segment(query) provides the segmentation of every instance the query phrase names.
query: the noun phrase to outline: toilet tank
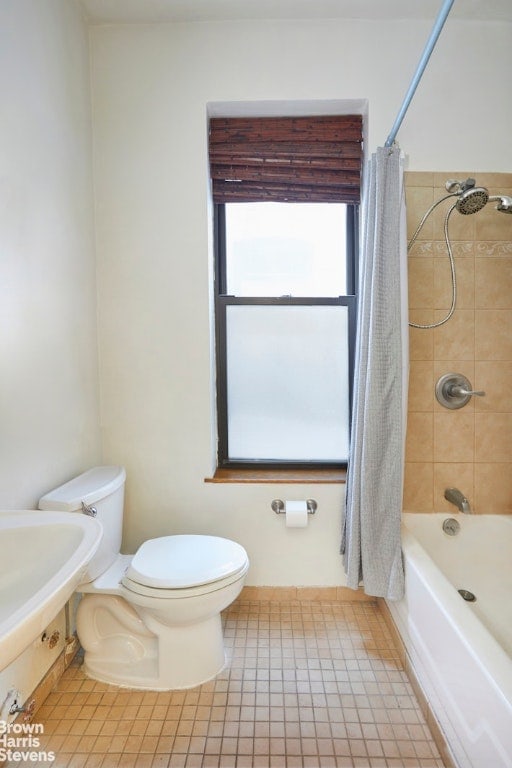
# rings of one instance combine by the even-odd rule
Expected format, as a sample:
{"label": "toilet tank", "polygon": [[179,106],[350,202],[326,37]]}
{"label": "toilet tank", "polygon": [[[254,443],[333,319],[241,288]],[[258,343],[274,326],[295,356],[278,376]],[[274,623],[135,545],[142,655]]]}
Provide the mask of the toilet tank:
{"label": "toilet tank", "polygon": [[99,466],[91,469],[49,492],[41,498],[38,507],[42,510],[64,511],[83,514],[82,501],[87,507],[96,509],[96,518],[103,525],[103,536],[98,551],[89,564],[84,582],[92,581],[105,571],[113,563],[120,551],[122,536],[124,495],[126,475],[124,468],[117,466]]}

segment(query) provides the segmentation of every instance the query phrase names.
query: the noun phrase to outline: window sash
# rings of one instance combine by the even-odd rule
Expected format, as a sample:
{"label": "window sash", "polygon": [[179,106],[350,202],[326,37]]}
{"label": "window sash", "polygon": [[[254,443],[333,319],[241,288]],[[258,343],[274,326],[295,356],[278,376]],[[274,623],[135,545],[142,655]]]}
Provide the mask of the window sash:
{"label": "window sash", "polygon": [[346,245],[347,205],[342,203],[304,203],[300,205],[284,203],[258,203],[225,204],[226,230],[225,264],[226,274],[226,292],[238,296],[275,296],[288,295],[299,296],[334,297],[347,294]]}
{"label": "window sash", "polygon": [[347,462],[335,460],[310,461],[306,460],[260,459],[238,461],[230,457],[229,441],[227,347],[227,311],[230,306],[276,306],[287,307],[302,306],[306,307],[319,306],[347,306],[348,320],[348,403],[350,424],[352,393],[353,369],[353,351],[356,317],[356,296],[346,296],[333,298],[257,297],[252,298],[227,296],[217,296],[217,368],[218,464],[219,468],[231,467],[236,468],[254,465],[260,468],[280,466],[293,466],[299,468],[344,466]]}
{"label": "window sash", "polygon": [[[225,204],[216,204],[214,208],[214,247],[215,269],[215,297],[227,295],[226,234]],[[359,214],[359,205],[347,205],[346,214],[346,252],[347,256],[346,263],[346,295],[357,295],[357,283],[358,264],[357,257],[358,250]]]}
{"label": "window sash", "polygon": [[269,461],[261,460],[239,462],[230,458],[228,441],[227,384],[227,361],[226,308],[231,305],[279,305],[284,306],[339,305],[348,307],[348,393],[349,425],[352,417],[352,396],[354,372],[354,352],[357,317],[358,231],[359,207],[355,205],[347,205],[346,237],[347,269],[347,294],[339,297],[240,297],[228,295],[226,291],[226,253],[225,208],[223,204],[214,205],[215,249],[215,266],[214,289],[215,315],[217,428],[217,464],[219,469],[246,469],[252,467],[259,469],[288,468],[302,469],[346,467],[346,462],[327,461],[321,462],[282,460]]}

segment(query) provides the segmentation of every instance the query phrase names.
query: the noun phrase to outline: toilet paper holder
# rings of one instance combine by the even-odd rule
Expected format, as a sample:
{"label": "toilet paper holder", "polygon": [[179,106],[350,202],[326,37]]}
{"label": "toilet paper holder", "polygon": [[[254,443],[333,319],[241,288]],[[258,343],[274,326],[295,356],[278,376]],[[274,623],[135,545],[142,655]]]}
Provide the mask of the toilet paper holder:
{"label": "toilet paper holder", "polygon": [[[271,503],[271,507],[273,511],[277,514],[285,514],[285,505],[283,501],[279,499],[274,499]],[[306,499],[307,510],[308,514],[315,514],[318,506],[316,500],[312,499]]]}

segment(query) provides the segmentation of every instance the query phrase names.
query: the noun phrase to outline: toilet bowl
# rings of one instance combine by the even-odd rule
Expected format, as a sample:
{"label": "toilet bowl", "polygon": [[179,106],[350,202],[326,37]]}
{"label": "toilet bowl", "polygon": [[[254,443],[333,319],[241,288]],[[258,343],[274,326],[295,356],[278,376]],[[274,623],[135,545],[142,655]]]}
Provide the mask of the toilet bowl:
{"label": "toilet bowl", "polygon": [[84,651],[84,668],[89,677],[116,685],[155,690],[169,690],[196,686],[214,677],[226,664],[220,612],[235,600],[242,588],[249,565],[247,553],[241,545],[222,537],[203,535],[174,535],[151,539],[143,543],[134,555],[120,554],[125,473],[123,467],[98,467],[85,473],[45,495],[39,502],[40,509],[58,509],[95,514],[104,527],[104,537],[98,553],[89,565],[84,581],[76,590],[83,593],[77,613],[77,633]]}

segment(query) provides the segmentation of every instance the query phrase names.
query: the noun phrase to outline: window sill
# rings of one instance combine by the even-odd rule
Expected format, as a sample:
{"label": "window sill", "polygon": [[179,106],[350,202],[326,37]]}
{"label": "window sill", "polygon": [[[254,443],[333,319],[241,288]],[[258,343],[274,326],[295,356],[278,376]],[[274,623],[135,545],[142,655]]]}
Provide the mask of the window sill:
{"label": "window sill", "polygon": [[293,484],[297,483],[320,484],[342,484],[346,482],[346,469],[313,469],[309,470],[299,469],[217,469],[212,477],[207,477],[204,481],[210,483],[228,483]]}

